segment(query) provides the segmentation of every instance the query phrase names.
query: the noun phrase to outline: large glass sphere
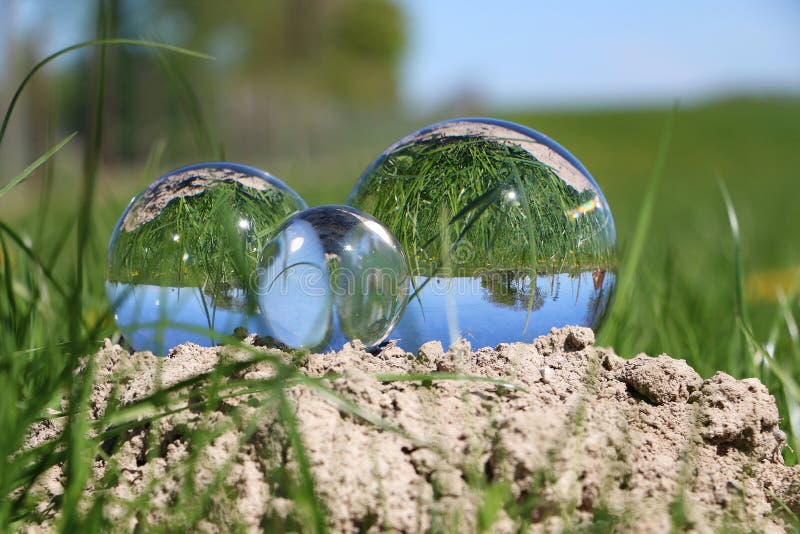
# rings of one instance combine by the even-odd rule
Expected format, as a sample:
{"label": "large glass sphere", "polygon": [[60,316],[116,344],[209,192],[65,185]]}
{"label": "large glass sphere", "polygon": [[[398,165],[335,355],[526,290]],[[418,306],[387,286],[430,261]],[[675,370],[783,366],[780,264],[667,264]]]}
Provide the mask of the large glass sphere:
{"label": "large glass sphere", "polygon": [[358,339],[367,345],[374,345],[384,340],[397,322],[408,297],[410,282],[405,255],[393,235],[375,219],[348,206],[322,206],[300,212],[287,219],[264,248],[258,271],[259,306],[265,326],[277,340],[291,347],[315,350],[337,350],[346,340]]}
{"label": "large glass sphere", "polygon": [[598,185],[581,163],[557,143],[530,128],[494,119],[457,119],[428,126],[401,139],[381,154],[364,172],[346,203],[374,216],[396,235],[408,256],[414,284],[413,297],[392,336],[409,351],[429,340],[439,340],[446,345],[461,336],[476,346],[493,346],[502,342],[529,341],[555,327],[574,325],[598,327],[613,293],[616,277],[616,235],[611,211]]}
{"label": "large glass sphere", "polygon": [[106,289],[118,326],[134,349],[163,354],[173,346],[188,341],[208,346],[219,343],[219,337],[260,331],[255,295],[251,289],[258,256],[269,236],[288,216],[307,207],[302,199],[282,182],[261,170],[233,163],[202,163],[175,170],[158,179],[132,200],[117,224],[108,247],[106,275]]}

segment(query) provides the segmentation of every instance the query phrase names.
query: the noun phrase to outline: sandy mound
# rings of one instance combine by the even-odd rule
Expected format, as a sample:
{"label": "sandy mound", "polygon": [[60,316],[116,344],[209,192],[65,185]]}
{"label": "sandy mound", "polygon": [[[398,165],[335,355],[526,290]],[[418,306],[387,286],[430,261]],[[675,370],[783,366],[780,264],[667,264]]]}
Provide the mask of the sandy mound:
{"label": "sandy mound", "polygon": [[[307,376],[326,378],[292,386],[283,397],[268,387],[276,369],[266,362],[241,367],[224,380],[209,380],[175,392],[171,407],[196,406],[130,429],[121,437],[102,444],[109,459],[97,456],[95,478],[86,491],[108,496],[105,512],[119,528],[197,528],[208,531],[297,529],[315,519],[311,502],[318,501],[334,531],[425,530],[560,531],[571,525],[589,524],[619,531],[667,532],[672,526],[703,532],[735,526],[758,531],[783,531],[780,504],[800,513],[800,469],[785,467],[780,452],[785,443],[774,400],[759,380],[736,380],[721,372],[704,381],[682,360],[641,355],[626,361],[607,350],[593,347],[594,337],[589,329],[564,328],[528,344],[511,344],[472,352],[466,343],[443,351],[438,342],[424,345],[417,357],[391,345],[375,356],[354,343],[336,354],[308,355],[298,365]],[[110,397],[128,405],[156,391],[213,369],[220,363],[241,361],[253,355],[224,348],[208,349],[189,344],[176,347],[166,360],[109,345],[97,354],[92,416],[100,418]],[[62,492],[60,467],[55,467],[34,489],[50,500]],[[241,381],[240,395],[221,394],[209,409],[200,407],[221,382]],[[53,424],[42,424],[31,434],[31,445],[50,439],[60,430]],[[408,381],[396,374],[442,372],[445,379]],[[506,382],[454,380],[454,372]],[[256,348],[263,353],[289,357],[273,349]],[[305,447],[294,446],[297,428]],[[311,476],[315,492],[302,484]]]}

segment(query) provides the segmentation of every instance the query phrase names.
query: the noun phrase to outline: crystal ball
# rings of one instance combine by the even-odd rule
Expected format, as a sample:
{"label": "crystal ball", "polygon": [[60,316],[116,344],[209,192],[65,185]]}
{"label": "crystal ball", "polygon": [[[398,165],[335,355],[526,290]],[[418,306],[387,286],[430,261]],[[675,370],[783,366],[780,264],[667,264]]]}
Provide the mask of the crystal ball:
{"label": "crystal ball", "polygon": [[148,350],[161,356],[178,343],[190,342],[210,347],[220,343],[220,337],[256,332],[262,334],[252,279],[260,252],[272,231],[293,213],[306,208],[304,201],[291,189],[268,173],[248,166],[231,163],[202,163],[174,170],[155,181],[133,199],[120,218],[112,235],[107,253],[106,290],[116,321],[126,340],[137,350]]}
{"label": "crystal ball", "polygon": [[518,124],[492,119],[457,119],[428,126],[406,136],[385,150],[365,171],[348,197],[347,204],[373,215],[395,234],[408,255],[414,293],[393,335],[406,350],[414,350],[428,340],[439,340],[446,346],[460,337],[469,340],[474,347],[493,346],[505,342],[529,341],[555,327],[570,325],[599,327],[615,287],[617,266],[615,229],[612,214],[600,188],[584,166],[562,146],[538,132]]}
{"label": "crystal ball", "polygon": [[369,346],[378,344],[385,339],[397,323],[409,295],[410,279],[404,252],[391,232],[375,219],[351,207],[331,205],[312,208],[296,213],[285,221],[264,248],[258,270],[258,301],[265,327],[278,340],[291,347],[317,351],[338,349],[348,340],[358,339]]}

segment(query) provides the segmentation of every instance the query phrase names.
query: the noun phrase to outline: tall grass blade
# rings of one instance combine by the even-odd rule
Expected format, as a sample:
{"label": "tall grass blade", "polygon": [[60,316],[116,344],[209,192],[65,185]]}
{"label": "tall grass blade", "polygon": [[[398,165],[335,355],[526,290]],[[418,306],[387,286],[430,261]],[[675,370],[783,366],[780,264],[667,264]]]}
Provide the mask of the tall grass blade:
{"label": "tall grass blade", "polygon": [[61,49],[46,57],[34,66],[27,74],[16,90],[5,113],[0,130],[0,144],[1,144],[8,126],[8,122],[20,96],[32,77],[42,68],[54,60],[68,53],[85,48],[101,45],[130,45],[163,50],[205,60],[214,60],[213,56],[168,44],[149,41],[130,39],[99,39],[86,41]]}
{"label": "tall grass blade", "polygon": [[144,168],[144,172],[142,177],[142,181],[144,185],[148,184],[152,181],[157,169],[159,166],[166,147],[166,142],[163,138],[155,141],[152,146],[150,151]]}
{"label": "tall grass blade", "polygon": [[[38,213],[36,224],[35,237],[35,243],[42,243],[47,217],[50,211],[53,190],[55,163],[52,158],[43,164],[42,184],[39,196]],[[47,139],[47,146],[53,146],[55,143],[56,114],[51,103],[48,116]]]}
{"label": "tall grass blade", "polygon": [[[788,427],[789,433],[788,440],[794,450],[792,454],[797,455],[800,451],[800,385],[792,375],[790,370],[786,369],[783,364],[770,354],[769,350],[757,341],[750,327],[738,317],[737,322],[743,335],[750,346],[752,354],[761,354],[770,373],[777,378],[783,390],[786,407],[789,416]],[[800,362],[800,339],[795,335],[791,341],[795,360]],[[791,333],[792,325],[787,325]]]}
{"label": "tall grass blade", "polygon": [[499,516],[500,511],[506,509],[511,493],[511,489],[509,483],[505,482],[501,482],[490,485],[483,490],[482,501],[477,511],[477,531],[481,533],[487,532],[491,532]]}
{"label": "tall grass blade", "polygon": [[[800,384],[797,383],[788,371],[784,369],[782,365],[771,357],[766,359],[771,371],[778,378],[785,390],[789,392],[795,398],[800,399]],[[750,328],[739,319],[738,324],[741,331],[753,348],[762,352],[768,354],[767,349],[760,344],[756,339]],[[800,346],[800,342],[795,338],[795,344]]]}
{"label": "tall grass blade", "polygon": [[[4,286],[6,296],[7,316],[5,320],[6,325],[10,327],[11,332],[18,333],[17,324],[17,304],[13,286],[14,279],[11,268],[11,257],[7,247],[5,238],[0,233],[0,251],[4,260],[2,263],[3,272]],[[0,308],[0,317],[5,316],[5,309]]]}
{"label": "tall grass blade", "polygon": [[216,159],[224,161],[223,151],[216,152],[217,146],[213,139],[212,130],[207,122],[199,99],[191,84],[182,71],[172,62],[168,61],[164,54],[159,52],[157,56],[159,66],[164,74],[183,107],[191,125],[191,129],[199,152],[203,154],[207,154],[209,158],[216,153]]}
{"label": "tall grass blade", "polygon": [[677,109],[675,107],[667,119],[658,148],[656,160],[638,218],[633,239],[625,260],[622,264],[623,275],[618,293],[619,302],[626,302],[632,289],[633,274],[639,266],[654,214],[656,198],[660,184],[662,180],[671,143]]}
{"label": "tall grass blade", "polygon": [[295,498],[296,504],[302,506],[303,511],[309,514],[307,525],[310,531],[318,534],[328,532],[325,511],[316,494],[313,476],[311,472],[309,459],[292,409],[285,395],[281,395],[279,406],[280,417],[284,425],[294,452],[299,471],[299,487],[295,489]]}
{"label": "tall grass blade", "polygon": [[[92,444],[88,434],[89,424],[88,417],[90,397],[94,375],[94,357],[89,357],[83,373],[73,375],[70,386],[69,408],[69,418],[65,432],[67,451],[67,460],[65,464],[65,485],[61,525],[64,530],[73,531],[83,528],[83,520],[78,504],[82,500],[84,487],[91,473],[91,464],[93,460],[91,453]],[[94,121],[91,139],[86,148],[82,194],[77,226],[75,283],[69,301],[72,312],[68,326],[69,339],[72,343],[71,352],[73,357],[80,355],[83,320],[83,301],[85,253],[90,233],[90,225],[103,130],[103,114],[105,99],[107,45],[101,43],[97,60],[97,75],[95,85]],[[98,32],[103,40],[107,38],[111,22],[107,2],[100,0],[98,14]]]}
{"label": "tall grass blade", "polygon": [[[789,440],[792,445],[795,463],[800,455],[800,385],[789,369],[785,369],[775,358],[768,356],[767,361],[770,365],[769,369],[777,376],[782,385],[788,418],[788,426],[790,433]],[[787,328],[789,333],[793,359],[788,361],[800,362],[800,333],[792,311],[790,302],[797,304],[796,297],[789,301],[786,297],[779,293],[779,303],[784,315]]]}
{"label": "tall grass blade", "polygon": [[42,273],[52,287],[61,297],[67,297],[67,291],[55,276],[51,270],[32,247],[25,242],[25,239],[4,222],[0,221],[0,232],[6,234],[11,240],[37,267],[41,269]]}
{"label": "tall grass blade", "polygon": [[[735,310],[736,316],[744,325],[750,325],[746,305],[744,289],[744,271],[740,228],[737,215],[734,206],[727,188],[721,178],[718,182],[725,205],[732,236],[734,248],[734,274],[735,296]],[[743,336],[740,351],[743,357],[745,367],[744,371],[749,376],[755,376],[755,364],[754,359],[745,353],[746,344],[746,340]]]}
{"label": "tall grass blade", "polygon": [[31,174],[60,150],[74,138],[78,132],[74,132],[51,148],[27,167],[19,174],[10,180],[10,181],[0,188],[0,197],[1,197],[24,180]]}
{"label": "tall grass blade", "polygon": [[507,380],[498,379],[482,376],[453,373],[437,372],[435,373],[409,373],[403,374],[381,373],[375,375],[375,379],[383,383],[400,382],[421,382],[424,384],[432,383],[439,380],[446,381],[482,382],[495,385],[505,389],[527,393],[527,389],[511,383]]}
{"label": "tall grass blade", "polygon": [[679,108],[676,104],[667,118],[663,130],[659,144],[656,158],[647,189],[642,204],[630,247],[621,265],[618,285],[614,305],[603,332],[612,343],[621,341],[621,337],[631,302],[635,283],[654,214],[657,194],[662,180],[671,143],[675,120]]}

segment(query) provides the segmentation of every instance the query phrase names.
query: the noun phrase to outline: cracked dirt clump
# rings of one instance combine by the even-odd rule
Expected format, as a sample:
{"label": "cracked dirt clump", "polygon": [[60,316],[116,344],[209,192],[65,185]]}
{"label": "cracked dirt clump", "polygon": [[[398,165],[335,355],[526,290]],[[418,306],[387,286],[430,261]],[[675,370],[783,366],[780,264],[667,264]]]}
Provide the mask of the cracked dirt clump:
{"label": "cracked dirt clump", "polygon": [[622,380],[649,401],[655,404],[662,404],[675,401],[687,401],[692,393],[700,388],[703,382],[700,376],[683,360],[676,360],[666,355],[661,355],[655,358],[642,354],[625,362],[623,367]]}
{"label": "cracked dirt clump", "polygon": [[776,450],[775,437],[779,422],[778,411],[773,398],[765,386],[759,380],[751,378],[738,381],[723,372],[718,372],[703,383],[697,400],[700,407],[701,436],[710,443],[737,447],[750,451],[759,461],[774,455]]}
{"label": "cracked dirt clump", "polygon": [[[475,350],[462,341],[446,351],[437,343],[424,344],[415,356],[392,344],[373,355],[356,341],[336,353],[307,355],[295,361],[306,380],[295,380],[282,391],[267,387],[276,376],[276,368],[267,361],[242,366],[223,379],[262,389],[235,396],[221,396],[205,409],[190,408],[135,427],[104,447],[108,459],[99,454],[86,496],[106,495],[105,514],[118,529],[190,529],[208,531],[298,530],[314,521],[325,521],[334,532],[434,531],[557,532],[573,526],[590,525],[620,532],[663,532],[675,527],[706,533],[742,524],[755,531],[783,532],[782,506],[800,512],[800,469],[784,465],[780,452],[785,443],[773,397],[756,379],[736,380],[721,372],[704,381],[684,362],[664,355],[623,360],[607,349],[595,348],[592,330],[573,327],[555,330],[530,344],[516,343]],[[129,405],[166,386],[253,356],[242,350],[181,345],[163,359],[144,353],[132,355],[109,343],[95,356],[97,383],[92,395],[92,418],[100,417],[112,396]],[[52,528],[57,508],[46,508],[63,491],[61,467],[56,465],[33,491],[42,498],[45,521],[28,529]],[[169,407],[207,401],[216,381],[194,385]],[[56,437],[61,429],[54,423],[43,423],[31,432],[31,445]],[[290,363],[289,354],[255,345],[251,350]],[[475,379],[455,379],[455,372]]]}

